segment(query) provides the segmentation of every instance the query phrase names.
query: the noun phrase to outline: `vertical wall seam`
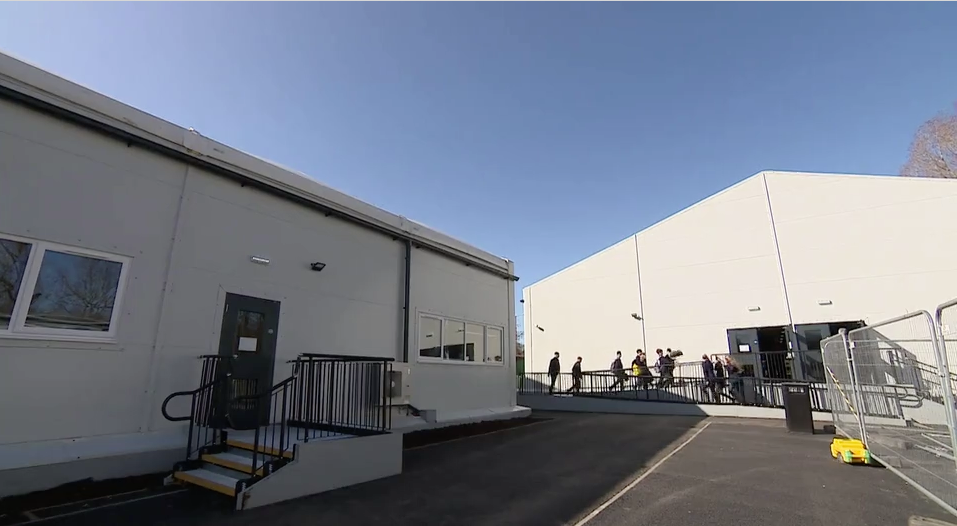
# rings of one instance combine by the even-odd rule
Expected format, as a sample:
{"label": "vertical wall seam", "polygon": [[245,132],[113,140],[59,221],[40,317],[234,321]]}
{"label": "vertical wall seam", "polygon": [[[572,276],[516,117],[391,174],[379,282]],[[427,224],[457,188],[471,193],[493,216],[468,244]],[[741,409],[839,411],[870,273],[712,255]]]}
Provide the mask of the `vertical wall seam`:
{"label": "vertical wall seam", "polygon": [[150,430],[158,404],[155,397],[158,380],[158,359],[164,341],[163,337],[168,308],[168,298],[171,292],[173,272],[176,261],[177,248],[180,244],[182,227],[184,222],[184,204],[187,199],[187,193],[192,167],[187,163],[184,172],[182,189],[174,219],[172,238],[166,264],[166,273],[160,302],[160,306],[154,338],[148,362],[148,374],[147,389],[144,395],[144,400],[147,406],[142,412],[143,416],[139,428],[141,433]]}
{"label": "vertical wall seam", "polygon": [[[785,272],[783,266],[779,242],[772,207],[766,173],[761,173],[764,186],[773,242],[774,246],[777,263],[779,270],[788,321],[793,336],[796,336],[796,331],[792,314]],[[791,342],[791,338],[789,336],[789,346]],[[789,349],[793,351],[797,349]]]}
{"label": "vertical wall seam", "polygon": [[[640,271],[640,260],[638,238],[637,232],[634,236],[634,240],[636,252],[636,274],[638,282],[638,294],[640,315],[642,319],[638,322],[641,324],[642,348],[647,347],[647,341],[645,325],[646,324],[645,313],[643,306],[643,296],[641,284],[642,281]],[[647,348],[643,349],[647,352]]]}
{"label": "vertical wall seam", "polygon": [[404,318],[402,357],[404,363],[409,363],[409,354],[411,330],[410,328],[411,284],[412,252],[412,244],[411,240],[406,240],[405,245],[405,262],[404,291],[403,320]]}

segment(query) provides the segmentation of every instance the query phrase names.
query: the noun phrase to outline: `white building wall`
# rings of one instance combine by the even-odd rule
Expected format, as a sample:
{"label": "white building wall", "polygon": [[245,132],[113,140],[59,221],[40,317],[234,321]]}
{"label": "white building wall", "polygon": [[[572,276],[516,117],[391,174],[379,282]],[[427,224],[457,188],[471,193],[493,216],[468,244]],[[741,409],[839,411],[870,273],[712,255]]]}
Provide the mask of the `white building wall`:
{"label": "white building wall", "polygon": [[639,233],[638,240],[647,345],[648,349],[669,348],[685,352],[684,360],[700,358],[701,354],[728,352],[726,328],[787,325],[789,321],[774,241],[763,178],[759,174],[725,190]]}
{"label": "white building wall", "polygon": [[136,149],[0,99],[0,233],[96,250],[131,257],[132,263],[122,304],[116,344],[0,338],[0,412],[5,418],[0,430],[0,444],[136,432],[141,431],[150,364],[177,207],[186,172],[186,165]]}
{"label": "white building wall", "polygon": [[[162,349],[157,362],[155,392],[160,402],[167,393],[195,388],[199,373],[197,355],[218,353],[223,306],[226,292],[274,300],[281,303],[274,378],[275,382],[290,376],[288,361],[305,352],[373,356],[396,358],[401,339],[404,277],[404,244],[391,238],[217,176],[190,167],[187,189],[174,255],[173,285],[163,322]],[[162,418],[154,401],[152,425],[159,427],[179,426]],[[309,263],[318,261],[327,264],[321,272],[311,271]],[[269,265],[251,263],[250,256],[268,257]],[[188,411],[184,397],[177,412]]]}
{"label": "white building wall", "polygon": [[[586,356],[586,368],[606,369],[619,348],[628,362],[638,347],[645,349],[653,361],[655,348],[669,348],[685,352],[683,360],[695,360],[702,354],[728,352],[727,328],[787,325],[789,320],[763,176],[758,174],[652,226],[638,234],[524,289],[526,350],[532,354],[530,371],[544,371],[554,350],[562,351],[564,368],[570,368],[574,355]],[[640,323],[630,316],[635,312],[644,319]],[[536,329],[537,324],[546,329],[544,333]]]}
{"label": "white building wall", "polygon": [[[794,323],[862,320],[873,323],[917,310],[933,311],[935,306],[957,296],[957,245],[949,240],[957,239],[957,181],[947,180],[891,177],[768,173],[767,179]],[[831,305],[819,306],[819,300],[829,300]]]}
{"label": "white building wall", "polygon": [[[275,379],[290,374],[286,361],[305,351],[401,358],[403,341],[404,242],[165,157],[5,101],[0,103],[0,233],[131,257],[116,343],[99,343],[0,336],[0,412],[8,418],[0,431],[0,445],[46,441],[53,447],[75,437],[131,436],[152,431],[166,432],[183,424],[165,421],[158,410],[163,399],[171,392],[196,388],[200,370],[199,355],[218,353],[223,304],[227,291],[281,301]],[[414,364],[413,400],[419,408],[458,412],[514,406],[514,318],[511,281],[418,248],[413,253],[409,356],[415,361],[416,312],[428,312],[497,326],[503,330],[504,359],[498,364]],[[188,413],[187,397],[170,406],[171,414]],[[269,258],[269,266],[251,263],[252,255]],[[320,273],[308,268],[315,260],[327,264]],[[99,455],[109,455],[109,447],[96,447]],[[38,452],[35,460],[41,463],[47,454]]]}
{"label": "white building wall", "polygon": [[526,370],[530,372],[545,372],[555,352],[559,352],[563,371],[569,372],[578,355],[583,358],[583,370],[606,370],[619,349],[629,361],[637,348],[643,347],[641,322],[634,319],[632,313],[642,316],[635,240],[632,236],[525,289],[523,293],[525,316]]}
{"label": "white building wall", "polygon": [[[409,363],[413,380],[411,404],[421,409],[432,409],[448,414],[486,408],[506,408],[514,405],[515,389],[515,337],[512,310],[513,299],[511,281],[490,274],[449,259],[425,249],[413,249],[412,254],[412,271],[411,278]],[[504,354],[500,363],[428,362],[419,357],[420,322],[424,314],[502,328]]]}
{"label": "white building wall", "polygon": [[[563,359],[582,347],[618,346],[630,341],[649,350],[668,347],[685,351],[684,360],[698,359],[702,353],[728,352],[727,329],[865,320],[873,323],[917,310],[932,311],[939,304],[957,296],[957,246],[946,241],[957,236],[957,181],[947,180],[770,172],[762,172],[637,234],[639,281],[627,274],[626,252],[635,255],[627,240],[524,289],[526,345],[532,357],[530,371],[544,371],[553,350],[563,351]],[[921,320],[883,328],[885,338],[905,339],[926,338],[929,332]],[[635,298],[632,310],[643,315],[643,341],[611,311],[628,311],[626,298]],[[933,361],[927,349],[914,349],[926,361]],[[598,367],[611,360],[605,351]],[[536,325],[549,328],[544,334],[536,329]]]}

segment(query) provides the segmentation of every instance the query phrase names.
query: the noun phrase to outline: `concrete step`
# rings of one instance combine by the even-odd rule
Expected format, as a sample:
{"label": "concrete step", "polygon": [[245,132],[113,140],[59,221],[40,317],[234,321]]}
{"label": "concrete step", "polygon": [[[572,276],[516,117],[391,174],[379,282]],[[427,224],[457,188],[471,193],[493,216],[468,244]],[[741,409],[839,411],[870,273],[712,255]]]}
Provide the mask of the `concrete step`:
{"label": "concrete step", "polygon": [[[261,453],[273,456],[280,456],[279,450],[262,444],[259,445],[258,450],[254,445],[254,440],[249,440],[241,438],[234,438],[229,436],[227,440],[227,445],[231,447],[251,452],[255,450]],[[286,451],[282,452],[282,456],[289,459],[293,458],[293,448],[291,444],[290,446]]]}
{"label": "concrete step", "polygon": [[[200,458],[205,462],[229,469],[247,474],[254,474],[253,464],[253,457],[252,451],[243,449],[233,448],[226,452],[211,454],[205,454]],[[263,466],[266,458],[260,454],[256,459],[256,464],[255,475],[263,475]]]}
{"label": "concrete step", "polygon": [[173,474],[174,479],[215,491],[228,496],[235,497],[236,493],[236,485],[241,479],[242,474],[234,472],[236,477],[231,476],[220,470],[215,470],[204,467],[198,469],[183,471],[178,471]]}

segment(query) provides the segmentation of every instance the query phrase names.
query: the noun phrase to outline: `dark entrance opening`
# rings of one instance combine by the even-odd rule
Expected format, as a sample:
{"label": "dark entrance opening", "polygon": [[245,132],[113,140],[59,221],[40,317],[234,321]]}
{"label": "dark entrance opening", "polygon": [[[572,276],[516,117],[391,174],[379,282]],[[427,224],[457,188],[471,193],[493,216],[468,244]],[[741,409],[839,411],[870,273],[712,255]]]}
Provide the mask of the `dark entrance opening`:
{"label": "dark entrance opening", "polygon": [[815,382],[825,382],[825,374],[821,352],[821,343],[824,339],[837,334],[840,329],[851,330],[864,326],[863,322],[857,321],[810,324],[799,324],[795,326],[793,336],[788,326],[777,326],[735,329],[727,329],[729,350],[742,368],[745,376],[774,380],[788,379]]}
{"label": "dark entrance opening", "polygon": [[761,378],[770,379],[791,379],[791,362],[789,358],[788,333],[786,327],[764,327],[757,329],[758,350],[760,364]]}

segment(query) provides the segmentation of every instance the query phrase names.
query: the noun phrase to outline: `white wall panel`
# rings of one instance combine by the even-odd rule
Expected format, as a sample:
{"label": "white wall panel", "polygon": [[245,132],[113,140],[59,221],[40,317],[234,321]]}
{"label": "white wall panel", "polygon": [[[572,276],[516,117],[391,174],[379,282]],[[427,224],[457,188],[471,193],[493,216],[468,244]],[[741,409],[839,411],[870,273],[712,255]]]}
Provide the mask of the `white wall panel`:
{"label": "white wall panel", "polygon": [[149,360],[159,315],[160,301],[178,202],[186,171],[184,165],[4,101],[0,101],[0,232],[132,257],[115,344],[94,344],[53,341],[30,341],[0,337],[0,412],[6,420],[0,428],[0,443],[8,443],[139,431],[145,392],[149,377]]}
{"label": "white wall panel", "polygon": [[[681,349],[685,354],[684,359],[694,359],[705,353],[727,352],[727,328],[787,325],[788,319],[762,175],[758,174],[671,217],[639,233],[638,238],[643,299],[646,313],[647,347]],[[750,307],[759,307],[759,311],[751,312]]]}
{"label": "white wall panel", "polygon": [[[280,301],[280,314],[274,380],[279,381],[291,373],[287,361],[302,353],[319,353],[395,357],[400,344],[404,253],[402,243],[360,227],[196,169],[191,168],[183,210],[183,225],[176,252],[169,307],[163,330],[163,348],[158,365],[157,397],[195,386],[199,372],[198,354],[218,354],[222,310],[227,292]],[[159,428],[171,426],[156,412],[152,424]],[[324,262],[327,266],[321,272],[311,271],[310,262]],[[251,263],[250,256],[268,257],[269,265]]]}
{"label": "white wall panel", "polygon": [[[950,240],[957,239],[957,181],[914,178],[770,173],[767,178],[792,311],[796,323],[866,319],[871,323],[921,309],[932,311],[936,305],[957,296],[957,245]],[[832,305],[819,306],[819,300],[830,300]]]}
{"label": "white wall panel", "polygon": [[554,353],[559,351],[563,371],[569,372],[577,356],[583,356],[583,370],[607,369],[619,349],[629,363],[636,349],[643,346],[641,322],[634,319],[632,313],[643,316],[639,294],[635,237],[630,237],[525,289],[524,294],[526,312],[525,319],[526,371],[545,372]]}
{"label": "white wall panel", "polygon": [[[418,408],[446,411],[509,407],[513,404],[515,385],[514,333],[509,333],[514,324],[510,317],[510,306],[514,300],[510,294],[510,282],[424,249],[414,249],[412,253],[411,298],[412,328],[410,332],[409,361],[415,364],[413,370],[412,404]],[[502,364],[470,363],[425,363],[419,361],[417,344],[419,315],[425,313],[496,326],[503,329],[505,343]]]}

